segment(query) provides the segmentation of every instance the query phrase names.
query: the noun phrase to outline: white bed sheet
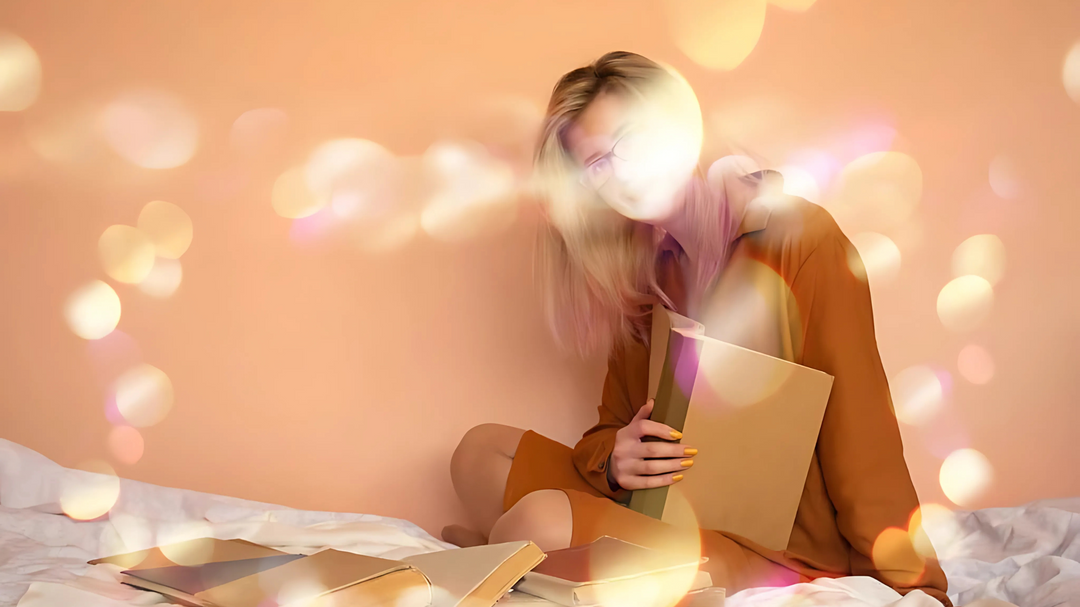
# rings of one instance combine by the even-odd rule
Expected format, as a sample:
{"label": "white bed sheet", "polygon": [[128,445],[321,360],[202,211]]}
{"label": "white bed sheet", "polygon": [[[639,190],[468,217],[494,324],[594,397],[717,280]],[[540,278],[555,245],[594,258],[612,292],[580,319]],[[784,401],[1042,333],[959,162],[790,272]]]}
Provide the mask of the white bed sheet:
{"label": "white bed sheet", "polygon": [[[408,521],[374,515],[307,511],[121,479],[120,497],[106,521],[78,522],[60,514],[60,496],[65,484],[84,482],[90,473],[67,469],[21,445],[0,438],[0,607],[123,607],[166,603],[162,597],[119,584],[115,566],[86,566],[86,560],[192,537],[242,538],[295,553],[311,553],[327,547],[391,558],[454,547],[438,540]],[[1022,607],[1080,606],[1080,498],[1037,502],[1021,507],[961,512],[948,524],[928,529],[950,583],[949,595],[960,606],[981,598],[1000,599]],[[785,587],[747,590],[728,597],[728,607],[811,607],[822,605],[849,607],[940,607],[938,602],[918,591],[902,597],[882,583],[868,577],[850,577]]]}

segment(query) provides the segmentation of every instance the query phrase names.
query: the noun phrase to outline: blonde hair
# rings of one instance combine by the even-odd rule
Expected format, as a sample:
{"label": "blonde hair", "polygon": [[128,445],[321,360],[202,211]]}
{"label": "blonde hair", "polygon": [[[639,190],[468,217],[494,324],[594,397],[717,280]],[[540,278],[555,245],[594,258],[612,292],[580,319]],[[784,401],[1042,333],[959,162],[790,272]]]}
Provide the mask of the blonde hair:
{"label": "blonde hair", "polygon": [[[546,320],[560,344],[586,355],[615,346],[625,346],[630,340],[648,341],[648,314],[651,304],[658,301],[675,310],[674,304],[658,285],[655,269],[659,232],[653,226],[617,215],[578,181],[579,170],[564,144],[564,134],[584,109],[601,93],[614,91],[645,99],[658,94],[676,95],[683,108],[691,107],[700,126],[700,109],[689,87],[676,72],[638,54],[619,51],[605,54],[591,64],[568,72],[556,83],[549,102],[535,158],[536,182],[547,220],[538,238],[536,271],[541,285]],[[723,196],[710,187],[698,165],[682,190],[681,212],[687,215],[700,259],[695,283],[707,289],[726,263],[733,234],[731,216]]]}

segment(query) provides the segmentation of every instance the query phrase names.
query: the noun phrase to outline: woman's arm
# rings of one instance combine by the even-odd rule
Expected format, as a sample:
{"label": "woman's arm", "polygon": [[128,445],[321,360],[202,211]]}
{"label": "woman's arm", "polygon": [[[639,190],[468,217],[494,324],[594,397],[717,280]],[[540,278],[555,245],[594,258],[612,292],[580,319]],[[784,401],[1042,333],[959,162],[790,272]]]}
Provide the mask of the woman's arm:
{"label": "woman's arm", "polygon": [[[835,507],[838,527],[851,546],[850,563],[851,575],[870,575],[903,592],[916,588],[946,602],[947,581],[935,557],[922,561],[908,544],[874,552],[875,541],[890,527],[906,530],[910,517],[919,504],[903,454],[903,447],[875,337],[869,286],[851,273],[848,259],[853,247],[830,217],[817,245],[803,263],[792,282],[792,291],[800,308],[804,337],[802,364],[832,374],[835,379],[822,424],[817,450],[828,494]],[[889,537],[901,536],[894,531]]]}

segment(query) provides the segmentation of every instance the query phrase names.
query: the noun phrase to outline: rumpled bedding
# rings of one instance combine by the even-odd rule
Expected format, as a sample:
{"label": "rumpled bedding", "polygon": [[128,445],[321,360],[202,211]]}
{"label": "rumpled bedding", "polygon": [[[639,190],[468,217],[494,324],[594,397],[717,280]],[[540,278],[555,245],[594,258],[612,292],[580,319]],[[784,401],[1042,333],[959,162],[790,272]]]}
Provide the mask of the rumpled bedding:
{"label": "rumpled bedding", "polygon": [[[241,538],[290,552],[309,554],[328,547],[374,556],[397,558],[435,550],[454,549],[407,521],[374,515],[309,511],[120,479],[120,494],[107,519],[81,523],[62,514],[59,501],[65,484],[84,482],[91,473],[64,468],[26,447],[0,438],[0,607],[117,607],[169,604],[164,597],[120,584],[118,566],[85,564],[91,559],[196,537]],[[1022,607],[1080,605],[1080,498],[1035,502],[1019,508],[999,508],[959,513],[945,522],[925,529],[937,550],[950,583],[949,595],[957,605],[1015,605]],[[938,602],[917,590],[903,597],[871,577],[848,577],[778,588],[749,589],[727,598],[728,607],[811,607],[822,605],[849,607],[941,607]]]}

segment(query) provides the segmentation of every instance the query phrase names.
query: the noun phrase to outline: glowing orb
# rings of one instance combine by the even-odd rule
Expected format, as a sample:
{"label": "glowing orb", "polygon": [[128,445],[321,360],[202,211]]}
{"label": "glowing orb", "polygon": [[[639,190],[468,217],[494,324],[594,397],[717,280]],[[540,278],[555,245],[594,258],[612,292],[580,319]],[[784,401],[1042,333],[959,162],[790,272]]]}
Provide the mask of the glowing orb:
{"label": "glowing orb", "polygon": [[137,91],[122,95],[107,105],[101,115],[101,124],[108,142],[117,153],[133,164],[146,168],[158,169],[173,168],[184,164],[194,155],[198,142],[198,128],[195,120],[178,99],[171,95],[155,91]]}
{"label": "glowing orb", "polygon": [[90,340],[99,339],[106,336],[116,328],[121,316],[121,304],[118,295],[109,285],[98,279],[75,291],[67,300],[64,314],[69,326],[77,336]]}
{"label": "glowing orb", "polygon": [[755,48],[764,27],[766,8],[766,0],[665,0],[664,5],[672,35],[678,48],[697,64],[710,69],[731,70],[739,66]]}
{"label": "glowing orb", "polygon": [[942,407],[945,393],[944,387],[937,373],[929,367],[920,365],[907,368],[895,376],[890,383],[891,390],[896,417],[905,424],[918,425],[930,420]]}
{"label": "glowing orb", "polygon": [[182,281],[183,273],[180,260],[157,257],[150,272],[139,284],[138,288],[146,294],[156,298],[166,298],[171,296],[178,288]]}
{"label": "glowing orb", "polygon": [[42,74],[40,61],[36,53],[28,43],[19,37],[7,32],[0,32],[0,111],[22,111],[33,103],[39,94]]}
{"label": "glowing orb", "polygon": [[993,358],[983,347],[972,344],[963,348],[959,353],[957,364],[960,374],[971,383],[979,385],[988,383],[993,377],[995,369]]}
{"label": "glowing orb", "polygon": [[93,520],[105,514],[115,505],[120,493],[120,480],[111,466],[104,462],[93,460],[78,465],[75,470],[68,470],[63,480],[60,497],[60,507],[67,516],[77,520]]}
{"label": "glowing orb", "polygon": [[939,471],[939,483],[946,496],[954,503],[963,507],[971,507],[985,492],[993,481],[993,468],[987,458],[980,452],[974,449],[966,448],[952,452],[944,461]]}
{"label": "glowing orb", "polygon": [[141,364],[127,371],[116,380],[114,387],[117,408],[128,424],[137,427],[146,427],[154,425],[164,419],[172,408],[174,396],[172,383],[163,371],[148,364]]}
{"label": "glowing orb", "polygon": [[855,235],[851,238],[851,242],[857,252],[857,256],[849,253],[848,264],[853,274],[861,280],[868,281],[873,285],[889,284],[896,278],[901,266],[901,252],[895,243],[888,237],[874,232],[864,232]]}
{"label": "glowing orb", "polygon": [[1000,238],[991,234],[983,234],[970,237],[958,246],[953,253],[952,266],[954,276],[975,275],[983,278],[992,285],[996,285],[1003,275],[1005,267],[1005,248]]}
{"label": "glowing orb", "polygon": [[98,241],[99,254],[104,271],[112,278],[122,283],[135,284],[143,280],[150,272],[154,265],[155,247],[151,240],[138,228],[124,225],[112,225],[104,231]]}
{"label": "glowing orb", "polygon": [[993,287],[984,277],[967,275],[956,278],[945,285],[939,294],[937,301],[937,311],[939,318],[945,327],[956,332],[965,332],[977,328],[989,317],[993,304]]}
{"label": "glowing orb", "polygon": [[125,425],[113,426],[109,434],[108,443],[110,452],[116,460],[124,464],[132,465],[140,460],[144,452],[144,439],[137,429]]}
{"label": "glowing orb", "polygon": [[140,212],[136,226],[153,242],[158,256],[170,259],[178,259],[190,246],[193,236],[193,226],[192,221],[188,214],[175,204],[159,200],[147,203]]}

